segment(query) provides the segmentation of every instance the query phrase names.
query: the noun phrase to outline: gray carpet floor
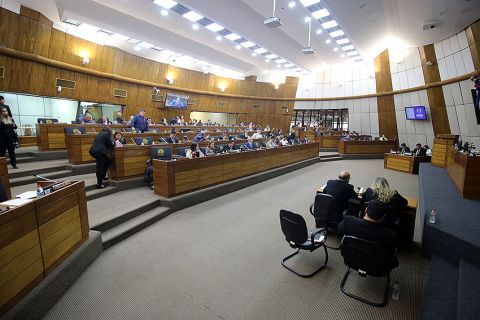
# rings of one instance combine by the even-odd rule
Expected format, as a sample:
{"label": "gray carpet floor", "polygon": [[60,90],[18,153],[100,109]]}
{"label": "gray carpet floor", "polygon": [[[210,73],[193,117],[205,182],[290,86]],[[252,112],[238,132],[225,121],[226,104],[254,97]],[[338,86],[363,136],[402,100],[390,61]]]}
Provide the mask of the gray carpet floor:
{"label": "gray carpet floor", "polygon": [[[339,287],[345,268],[339,251],[329,251],[329,266],[311,279],[300,278],[282,267],[279,260],[293,251],[286,242],[280,228],[279,209],[285,208],[302,214],[310,227],[314,227],[314,221],[308,210],[316,189],[345,169],[352,173],[351,183],[357,186],[369,186],[376,175],[385,176],[401,194],[418,196],[418,182],[416,176],[383,169],[383,160],[345,160],[313,165],[241,190],[177,212],[104,252],[50,311],[46,319],[286,319],[416,319],[420,309],[427,264],[420,256],[418,250],[404,251],[399,255],[400,266],[392,272],[392,281],[398,281],[401,289],[399,301],[390,300],[386,308],[374,308],[343,295]],[[382,282],[375,279],[363,279],[354,274],[348,288],[371,298],[380,298]],[[299,254],[290,264],[300,270],[307,271],[317,264],[323,262],[323,250]],[[333,235],[327,242],[333,245],[339,242]]]}

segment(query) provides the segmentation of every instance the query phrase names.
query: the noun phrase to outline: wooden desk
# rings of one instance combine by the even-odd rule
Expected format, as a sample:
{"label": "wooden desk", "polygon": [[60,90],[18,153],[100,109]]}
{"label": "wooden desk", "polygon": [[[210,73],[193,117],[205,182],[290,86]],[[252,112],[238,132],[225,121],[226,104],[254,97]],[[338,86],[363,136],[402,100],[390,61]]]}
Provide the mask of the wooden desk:
{"label": "wooden desk", "polygon": [[459,152],[452,147],[450,147],[448,152],[446,164],[448,173],[463,198],[480,200],[480,184],[478,180],[480,176],[480,156],[467,156],[466,154]]}
{"label": "wooden desk", "polygon": [[11,198],[11,193],[9,180],[7,163],[6,158],[2,157],[0,159],[0,184],[1,182],[9,199]]}
{"label": "wooden desk", "polygon": [[176,161],[167,161],[153,160],[155,193],[168,198],[181,194],[204,188],[205,187],[229,181],[253,174],[300,161],[313,158],[318,157],[319,148],[318,143],[305,144],[271,149],[266,149],[193,159],[180,159]]}
{"label": "wooden desk", "polygon": [[407,156],[399,154],[385,153],[384,156],[384,168],[399,171],[405,172],[413,174],[418,174],[419,168],[419,164],[422,162],[430,162],[430,157]]}
{"label": "wooden desk", "polygon": [[458,138],[458,135],[454,135],[438,134],[433,143],[432,150],[432,157],[431,162],[433,166],[445,168],[446,166],[447,155],[449,148],[453,146],[455,142]]}
{"label": "wooden desk", "polygon": [[0,314],[4,313],[22,298],[40,282],[43,278],[49,274],[84,242],[88,239],[89,224],[85,194],[84,181],[77,182],[43,197],[16,208],[0,213],[0,289]]}
{"label": "wooden desk", "polygon": [[346,141],[340,140],[338,143],[338,152],[342,154],[383,154],[391,151],[391,150],[396,148],[396,140],[380,141],[362,141],[352,140]]}

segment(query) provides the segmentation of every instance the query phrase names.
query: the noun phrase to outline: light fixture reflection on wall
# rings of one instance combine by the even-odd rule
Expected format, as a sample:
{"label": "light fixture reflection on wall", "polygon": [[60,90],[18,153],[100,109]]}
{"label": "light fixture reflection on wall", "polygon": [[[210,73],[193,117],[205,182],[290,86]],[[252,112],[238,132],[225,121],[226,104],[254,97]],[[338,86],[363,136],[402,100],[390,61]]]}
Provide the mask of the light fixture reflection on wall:
{"label": "light fixture reflection on wall", "polygon": [[226,85],[223,83],[222,83],[218,85],[218,89],[219,88],[221,92],[225,92],[226,88]]}
{"label": "light fixture reflection on wall", "polygon": [[275,90],[278,90],[279,89],[279,85],[280,84],[276,83],[274,85]]}
{"label": "light fixture reflection on wall", "polygon": [[79,55],[82,59],[82,64],[85,65],[89,64],[90,60],[89,58],[89,54],[88,51],[81,51],[80,50]]}
{"label": "light fixture reflection on wall", "polygon": [[166,76],[167,83],[171,85],[172,83],[173,85],[174,81],[173,75],[169,74]]}

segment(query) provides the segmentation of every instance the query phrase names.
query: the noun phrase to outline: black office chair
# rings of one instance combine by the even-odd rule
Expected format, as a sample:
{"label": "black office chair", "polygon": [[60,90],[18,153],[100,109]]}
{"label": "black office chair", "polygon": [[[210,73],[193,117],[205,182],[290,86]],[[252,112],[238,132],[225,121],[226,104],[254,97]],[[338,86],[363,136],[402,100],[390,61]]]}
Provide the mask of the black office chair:
{"label": "black office chair", "polygon": [[223,147],[226,145],[222,144],[219,144],[215,145],[215,146],[217,153],[221,153],[223,149]]}
{"label": "black office chair", "polygon": [[[339,221],[338,218],[336,201],[335,197],[327,194],[321,193],[317,193],[315,197],[315,201],[310,207],[310,212],[315,218],[317,228],[325,228],[330,229],[337,230]],[[346,213],[347,209],[343,212]]]}
{"label": "black office chair", "polygon": [[[326,266],[328,261],[328,253],[324,244],[327,237],[326,229],[318,229],[308,232],[308,231],[305,221],[301,215],[282,209],[280,212],[280,221],[283,234],[284,233],[286,240],[292,248],[297,249],[294,253],[282,259],[282,266],[299,276],[305,278],[312,277]],[[321,247],[323,246],[325,254],[325,259],[324,264],[311,273],[307,274],[302,274],[296,271],[285,264],[287,260],[298,254],[300,250],[308,250],[311,252]]]}
{"label": "black office chair", "polygon": [[141,138],[143,137],[138,137],[134,139],[135,144],[138,145],[152,145],[153,141],[153,138],[149,137]]}
{"label": "black office chair", "polygon": [[176,151],[177,153],[177,155],[179,155],[183,157],[186,157],[186,150],[190,147],[177,147]]}
{"label": "black office chair", "polygon": [[135,132],[131,129],[133,128],[123,128],[124,132]]}
{"label": "black office chair", "polygon": [[[343,293],[350,297],[373,306],[382,307],[387,305],[390,282],[390,271],[398,265],[396,258],[396,250],[388,248],[387,246],[371,241],[347,235],[342,239],[341,247],[341,251],[347,270],[342,280],[340,288]],[[378,277],[386,277],[386,283],[382,302],[374,302],[348,292],[345,289],[345,284],[352,269],[358,271],[359,275],[363,277],[369,276]]]}

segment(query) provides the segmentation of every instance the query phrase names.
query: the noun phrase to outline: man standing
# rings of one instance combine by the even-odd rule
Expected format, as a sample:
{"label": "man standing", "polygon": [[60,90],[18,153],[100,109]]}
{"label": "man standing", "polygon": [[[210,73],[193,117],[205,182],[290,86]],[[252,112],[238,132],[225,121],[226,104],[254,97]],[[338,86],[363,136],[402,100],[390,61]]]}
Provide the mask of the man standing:
{"label": "man standing", "polygon": [[5,104],[5,98],[2,96],[0,96],[0,110],[4,108],[6,108],[8,112],[8,116],[11,118],[13,117],[12,114],[12,113],[9,106]]}
{"label": "man standing", "polygon": [[134,129],[138,132],[143,133],[148,131],[148,125],[147,120],[145,117],[145,111],[144,109],[140,109],[139,113],[133,118],[130,125],[131,125],[132,129]]}
{"label": "man standing", "polygon": [[357,199],[358,196],[354,189],[353,185],[349,184],[350,174],[345,171],[341,171],[337,180],[329,180],[324,188],[323,192],[332,196],[336,198],[337,214],[337,220],[338,222],[342,221],[343,217],[343,212],[349,208],[349,199]]}
{"label": "man standing", "polygon": [[112,138],[112,133],[111,128],[105,127],[96,137],[89,151],[90,155],[96,160],[96,168],[97,188],[100,189],[105,188],[105,185],[103,185],[103,180],[106,179],[106,175],[111,161],[109,157],[110,152],[113,148],[115,144]]}

